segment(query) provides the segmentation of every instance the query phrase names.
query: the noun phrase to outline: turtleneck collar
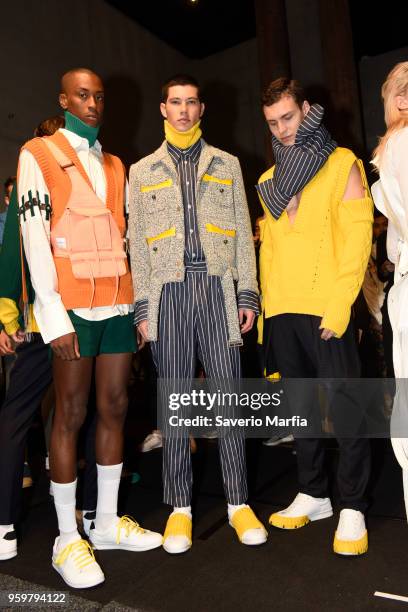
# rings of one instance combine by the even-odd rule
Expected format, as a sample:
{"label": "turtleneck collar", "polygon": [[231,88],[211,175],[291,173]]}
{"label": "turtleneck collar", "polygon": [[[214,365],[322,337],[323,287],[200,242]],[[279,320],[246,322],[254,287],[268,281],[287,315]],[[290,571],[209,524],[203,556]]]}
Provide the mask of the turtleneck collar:
{"label": "turtleneck collar", "polygon": [[70,131],[85,139],[87,139],[90,147],[93,147],[96,141],[99,132],[100,126],[94,127],[88,125],[81,120],[77,117],[68,111],[64,111],[65,121],[65,129]]}
{"label": "turtleneck collar", "polygon": [[167,142],[180,149],[187,149],[193,145],[201,138],[202,132],[200,128],[200,120],[191,128],[187,131],[183,132],[177,130],[173,127],[170,124],[166,119],[164,122],[165,139],[166,137]]}

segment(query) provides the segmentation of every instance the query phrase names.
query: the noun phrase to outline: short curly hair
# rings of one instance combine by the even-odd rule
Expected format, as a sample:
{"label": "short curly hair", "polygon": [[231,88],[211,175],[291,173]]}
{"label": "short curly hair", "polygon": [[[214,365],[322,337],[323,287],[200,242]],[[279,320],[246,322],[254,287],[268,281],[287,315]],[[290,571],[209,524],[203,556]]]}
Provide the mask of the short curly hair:
{"label": "short curly hair", "polygon": [[262,106],[270,106],[276,103],[283,97],[288,96],[293,98],[298,106],[301,107],[306,98],[303,88],[297,80],[290,79],[286,77],[281,77],[269,83],[267,87],[264,89],[261,100],[262,102]]}

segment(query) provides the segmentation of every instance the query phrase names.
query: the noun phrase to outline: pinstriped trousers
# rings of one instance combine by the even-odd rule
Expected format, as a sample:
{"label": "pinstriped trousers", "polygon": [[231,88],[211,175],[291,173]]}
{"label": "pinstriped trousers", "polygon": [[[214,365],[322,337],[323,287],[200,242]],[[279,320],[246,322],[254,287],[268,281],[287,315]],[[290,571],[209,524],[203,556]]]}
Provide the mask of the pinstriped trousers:
{"label": "pinstriped trousers", "polygon": [[[187,271],[185,281],[181,283],[167,283],[163,288],[160,306],[158,336],[158,340],[151,343],[151,350],[159,378],[191,380],[195,375],[197,356],[204,369],[207,378],[239,379],[241,374],[240,356],[238,347],[229,347],[227,324],[222,287],[220,277],[208,276],[206,272]],[[163,467],[164,503],[179,507],[189,506],[191,502],[192,486],[192,470],[189,437],[163,437]],[[245,503],[248,495],[246,473],[245,440],[243,436],[237,433],[230,433],[224,437],[219,437],[218,442],[224,490],[228,503],[233,504]]]}

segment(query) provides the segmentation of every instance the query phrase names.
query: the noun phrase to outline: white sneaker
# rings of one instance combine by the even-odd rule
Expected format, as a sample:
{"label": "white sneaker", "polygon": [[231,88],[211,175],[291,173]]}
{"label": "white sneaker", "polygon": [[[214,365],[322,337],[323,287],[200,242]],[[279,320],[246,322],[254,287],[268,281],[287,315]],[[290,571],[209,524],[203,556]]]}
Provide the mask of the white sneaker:
{"label": "white sneaker", "polygon": [[105,581],[105,577],[99,565],[96,561],[91,547],[87,541],[83,539],[77,540],[67,545],[60,551],[58,551],[59,537],[57,537],[54,544],[52,560],[52,566],[61,576],[67,585],[73,588],[91,588]]}
{"label": "white sneaker", "polygon": [[340,513],[339,521],[335,535],[333,545],[333,549],[335,553],[343,555],[359,555],[368,552],[368,537],[364,515],[359,511],[351,509],[343,509]]}
{"label": "white sneaker", "polygon": [[119,549],[133,551],[147,551],[161,546],[163,539],[161,534],[144,529],[130,516],[125,515],[116,518],[106,530],[102,532],[91,526],[89,538],[94,548],[98,550],[102,550]]}
{"label": "white sneaker", "polygon": [[144,453],[145,452],[149,452],[157,448],[162,448],[163,444],[162,434],[160,430],[153,430],[153,432],[148,435],[143,442],[140,447],[140,451]]}
{"label": "white sneaker", "polygon": [[9,531],[5,532],[0,539],[0,560],[7,560],[12,558],[17,555],[17,542],[16,533],[13,526]]}
{"label": "white sneaker", "polygon": [[278,435],[272,436],[272,437],[268,439],[263,441],[263,445],[272,447],[287,443],[292,443],[294,442],[294,438],[293,434],[289,434],[282,436]]}
{"label": "white sneaker", "polygon": [[329,498],[316,498],[303,493],[298,493],[293,502],[285,509],[272,514],[269,519],[269,523],[276,527],[284,529],[294,529],[302,527],[311,521],[315,521],[329,517],[333,515],[331,503]]}

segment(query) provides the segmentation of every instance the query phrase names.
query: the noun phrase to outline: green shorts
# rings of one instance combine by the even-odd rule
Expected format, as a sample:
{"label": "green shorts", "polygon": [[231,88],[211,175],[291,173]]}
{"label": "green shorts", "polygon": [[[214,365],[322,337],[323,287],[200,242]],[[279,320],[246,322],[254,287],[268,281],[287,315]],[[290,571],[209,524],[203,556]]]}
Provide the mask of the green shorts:
{"label": "green shorts", "polygon": [[116,316],[100,321],[89,321],[78,316],[70,309],[68,313],[78,338],[80,353],[81,357],[93,357],[102,354],[111,353],[133,353],[137,351],[137,348],[133,323],[133,313],[123,316]]}

